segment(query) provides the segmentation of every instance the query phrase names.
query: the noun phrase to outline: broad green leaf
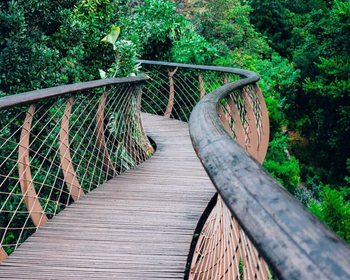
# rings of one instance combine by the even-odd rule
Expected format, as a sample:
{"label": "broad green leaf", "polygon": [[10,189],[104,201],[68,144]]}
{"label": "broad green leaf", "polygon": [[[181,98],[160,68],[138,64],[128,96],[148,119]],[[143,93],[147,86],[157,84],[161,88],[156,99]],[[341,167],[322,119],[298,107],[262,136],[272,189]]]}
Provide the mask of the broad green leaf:
{"label": "broad green leaf", "polygon": [[120,28],[118,27],[112,27],[110,33],[105,36],[101,41],[103,42],[107,42],[112,44],[113,46],[113,50],[117,49],[116,48],[115,43],[117,40],[119,36],[120,32]]}
{"label": "broad green leaf", "polygon": [[105,79],[106,77],[106,72],[101,69],[99,69],[99,72],[101,79]]}

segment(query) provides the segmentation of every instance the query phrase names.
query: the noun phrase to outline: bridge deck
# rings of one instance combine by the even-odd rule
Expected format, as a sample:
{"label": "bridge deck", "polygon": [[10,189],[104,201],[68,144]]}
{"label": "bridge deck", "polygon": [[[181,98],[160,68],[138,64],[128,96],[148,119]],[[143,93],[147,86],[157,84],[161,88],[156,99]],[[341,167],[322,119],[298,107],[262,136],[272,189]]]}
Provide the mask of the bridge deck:
{"label": "bridge deck", "polygon": [[215,191],[193,150],[189,136],[187,123],[152,115],[143,114],[143,123],[148,135],[157,143],[157,150],[153,157],[146,162],[108,182],[73,204],[58,215],[31,237],[0,266],[0,279],[170,279],[183,279],[187,257],[194,230],[200,217]]}

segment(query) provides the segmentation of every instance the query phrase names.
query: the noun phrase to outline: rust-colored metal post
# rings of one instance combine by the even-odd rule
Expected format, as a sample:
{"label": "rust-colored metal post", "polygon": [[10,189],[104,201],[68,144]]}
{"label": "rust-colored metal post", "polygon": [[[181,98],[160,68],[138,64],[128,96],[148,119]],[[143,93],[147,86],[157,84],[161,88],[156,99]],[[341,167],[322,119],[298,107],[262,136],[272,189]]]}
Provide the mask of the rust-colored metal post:
{"label": "rust-colored metal post", "polygon": [[[245,135],[243,125],[241,120],[239,111],[230,94],[227,98],[226,111],[226,117],[228,121],[231,118],[233,119],[235,139],[238,144],[244,148],[246,148],[245,141]],[[228,123],[229,122],[224,120],[224,117],[222,109],[221,112],[219,110],[218,112],[220,119],[224,125],[225,129],[227,130]],[[224,82],[224,84],[229,84],[228,79],[225,73],[222,74],[222,75]],[[230,128],[230,135],[232,135],[233,134]]]}
{"label": "rust-colored metal post", "polygon": [[102,95],[99,104],[96,117],[96,131],[97,143],[102,150],[104,155],[103,158],[104,165],[104,169],[107,173],[110,178],[114,177],[117,173],[117,172],[114,167],[110,158],[105,139],[105,134],[104,115],[104,111],[107,98],[108,94],[108,90],[105,90]]}
{"label": "rust-colored metal post", "polygon": [[233,118],[234,125],[235,139],[239,145],[243,147],[244,148],[246,148],[245,143],[245,135],[243,125],[241,120],[239,111],[238,111],[237,107],[230,96],[228,99],[228,105],[230,109],[231,113],[231,117]]}
{"label": "rust-colored metal post", "polygon": [[131,120],[130,122],[131,116],[128,114],[124,116],[125,118],[125,131],[123,137],[124,146],[128,154],[138,163],[140,162],[140,155],[138,150],[132,137]]}
{"label": "rust-colored metal post", "polygon": [[202,99],[205,95],[206,91],[205,93],[205,88],[201,73],[198,70],[198,76],[200,88],[200,98]]}
{"label": "rust-colored metal post", "polygon": [[225,113],[224,112],[221,106],[219,104],[217,108],[217,113],[221,121],[221,122],[225,128],[225,129],[230,135],[231,136],[233,135],[230,125]]}
{"label": "rust-colored metal post", "polygon": [[0,246],[0,264],[8,257],[7,253],[6,253],[1,245]]}
{"label": "rust-colored metal post", "polygon": [[247,150],[256,160],[257,158],[258,136],[257,126],[254,113],[252,104],[248,94],[248,88],[247,87],[243,88],[242,93],[244,101],[245,108],[247,113],[246,118],[249,127],[248,130],[248,143]]}
{"label": "rust-colored metal post", "polygon": [[168,103],[165,114],[164,115],[165,117],[170,118],[173,108],[175,91],[174,86],[173,77],[177,71],[178,69],[178,67],[177,66],[173,72],[171,72],[168,68],[169,84],[169,96]]}
{"label": "rust-colored metal post", "polygon": [[[226,114],[224,112],[221,106],[219,105],[218,104],[217,113],[218,115],[221,121],[221,122],[225,128],[226,131],[232,136],[233,136],[233,132],[231,128],[229,123],[230,115],[230,110],[232,114],[232,112],[228,102],[227,102],[226,106],[225,104]],[[223,76],[225,84],[229,83],[228,82],[225,74],[223,74]],[[227,98],[230,99],[231,99],[231,97]]]}
{"label": "rust-colored metal post", "polygon": [[141,104],[142,96],[143,90],[142,92],[143,86],[144,85],[140,85],[136,87],[137,95],[137,109],[138,114],[137,116],[139,128],[142,136],[140,137],[143,139],[147,139],[147,141],[144,142],[144,147],[148,152],[149,154],[153,155],[155,151],[154,150],[154,149],[148,140],[147,136],[147,135],[143,126],[142,120],[141,117]]}
{"label": "rust-colored metal post", "polygon": [[29,154],[30,134],[31,126],[36,107],[33,103],[29,108],[22,128],[20,139],[18,155],[18,161],[19,179],[22,192],[27,209],[35,226],[39,228],[45,224],[48,220],[48,219],[38,199],[34,186],[33,180],[31,175]]}
{"label": "rust-colored metal post", "polygon": [[[230,108],[228,103],[227,101],[226,108],[226,116],[228,120],[231,118],[230,113]],[[222,75],[224,82],[224,84],[228,84],[228,80],[226,75],[224,72]],[[232,98],[231,97],[229,94],[228,99],[228,100]]]}
{"label": "rust-colored metal post", "polygon": [[256,82],[254,86],[260,106],[260,107],[262,122],[260,134],[260,139],[258,147],[258,153],[257,160],[262,164],[266,155],[268,147],[270,130],[269,127],[269,120],[267,108],[265,101],[260,88]]}
{"label": "rust-colored metal post", "polygon": [[59,143],[61,165],[64,177],[64,180],[74,201],[76,201],[85,194],[84,193],[78,180],[75,172],[70,153],[69,132],[69,121],[74,100],[74,97],[70,97],[67,101],[66,107],[62,118],[60,132],[60,145]]}
{"label": "rust-colored metal post", "polygon": [[224,84],[228,84],[228,79],[225,73],[222,74],[222,75],[224,82]]}

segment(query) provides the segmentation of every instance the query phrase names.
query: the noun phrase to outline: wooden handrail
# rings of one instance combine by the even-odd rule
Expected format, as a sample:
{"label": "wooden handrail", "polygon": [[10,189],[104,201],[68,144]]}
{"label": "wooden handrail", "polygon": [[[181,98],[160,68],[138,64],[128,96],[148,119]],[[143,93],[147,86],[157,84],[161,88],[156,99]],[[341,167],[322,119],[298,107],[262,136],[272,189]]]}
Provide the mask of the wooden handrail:
{"label": "wooden handrail", "polygon": [[220,67],[215,66],[197,65],[186,64],[169,62],[165,62],[146,60],[138,60],[135,62],[140,63],[146,65],[155,65],[167,67],[175,67],[189,69],[203,70],[210,71],[235,74],[249,78],[253,79],[257,81],[260,79],[260,75],[254,72],[246,70],[236,68]]}
{"label": "wooden handrail", "polygon": [[43,99],[61,96],[67,94],[90,89],[106,86],[118,84],[123,84],[128,83],[133,84],[143,82],[149,79],[145,76],[133,76],[135,77],[117,78],[103,79],[92,81],[74,84],[59,86],[50,88],[31,91],[13,95],[7,96],[0,98],[0,110],[11,107],[36,102]]}
{"label": "wooden handrail", "polygon": [[223,86],[201,99],[192,112],[189,122],[190,134],[194,148],[208,174],[228,208],[275,274],[280,279],[348,279],[350,272],[349,260],[350,252],[350,246],[310,212],[290,194],[245,150],[238,143],[232,139],[223,126],[217,113],[217,107],[220,101],[225,98],[233,91],[256,82],[259,76],[248,73],[246,78]]}
{"label": "wooden handrail", "polygon": [[[267,143],[263,143],[255,159],[232,138],[229,124],[222,121],[217,113],[224,114],[219,105],[222,100],[226,99],[229,108],[232,102],[230,94],[236,91],[242,92],[245,88],[249,86],[255,89],[260,103],[262,94],[256,84],[260,77],[257,73],[240,69],[153,61],[139,60],[142,65],[153,65],[168,69],[169,67],[195,70],[219,72],[239,75],[241,79],[230,84],[225,77],[225,84],[203,97],[195,107],[191,114],[189,121],[190,134],[194,148],[205,169],[226,205],[235,219],[263,258],[268,264],[278,279],[349,279],[350,273],[350,246],[309,211],[297,200],[262,167],[260,163],[265,155]],[[238,140],[244,145],[241,135]],[[203,279],[203,275],[199,277],[194,279]]]}

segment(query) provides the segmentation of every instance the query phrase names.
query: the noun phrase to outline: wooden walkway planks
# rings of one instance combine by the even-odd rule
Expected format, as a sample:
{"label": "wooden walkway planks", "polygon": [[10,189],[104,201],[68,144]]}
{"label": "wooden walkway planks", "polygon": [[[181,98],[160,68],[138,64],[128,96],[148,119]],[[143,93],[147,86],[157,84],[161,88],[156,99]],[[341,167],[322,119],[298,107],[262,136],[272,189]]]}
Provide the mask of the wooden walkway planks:
{"label": "wooden walkway planks", "polygon": [[196,156],[189,137],[187,124],[179,121],[143,113],[143,123],[148,135],[157,143],[157,151],[151,159],[132,170],[128,171],[88,194],[62,212],[31,237],[0,266],[0,279],[7,279],[183,279],[186,262],[194,230],[205,208],[215,192],[214,188]]}

